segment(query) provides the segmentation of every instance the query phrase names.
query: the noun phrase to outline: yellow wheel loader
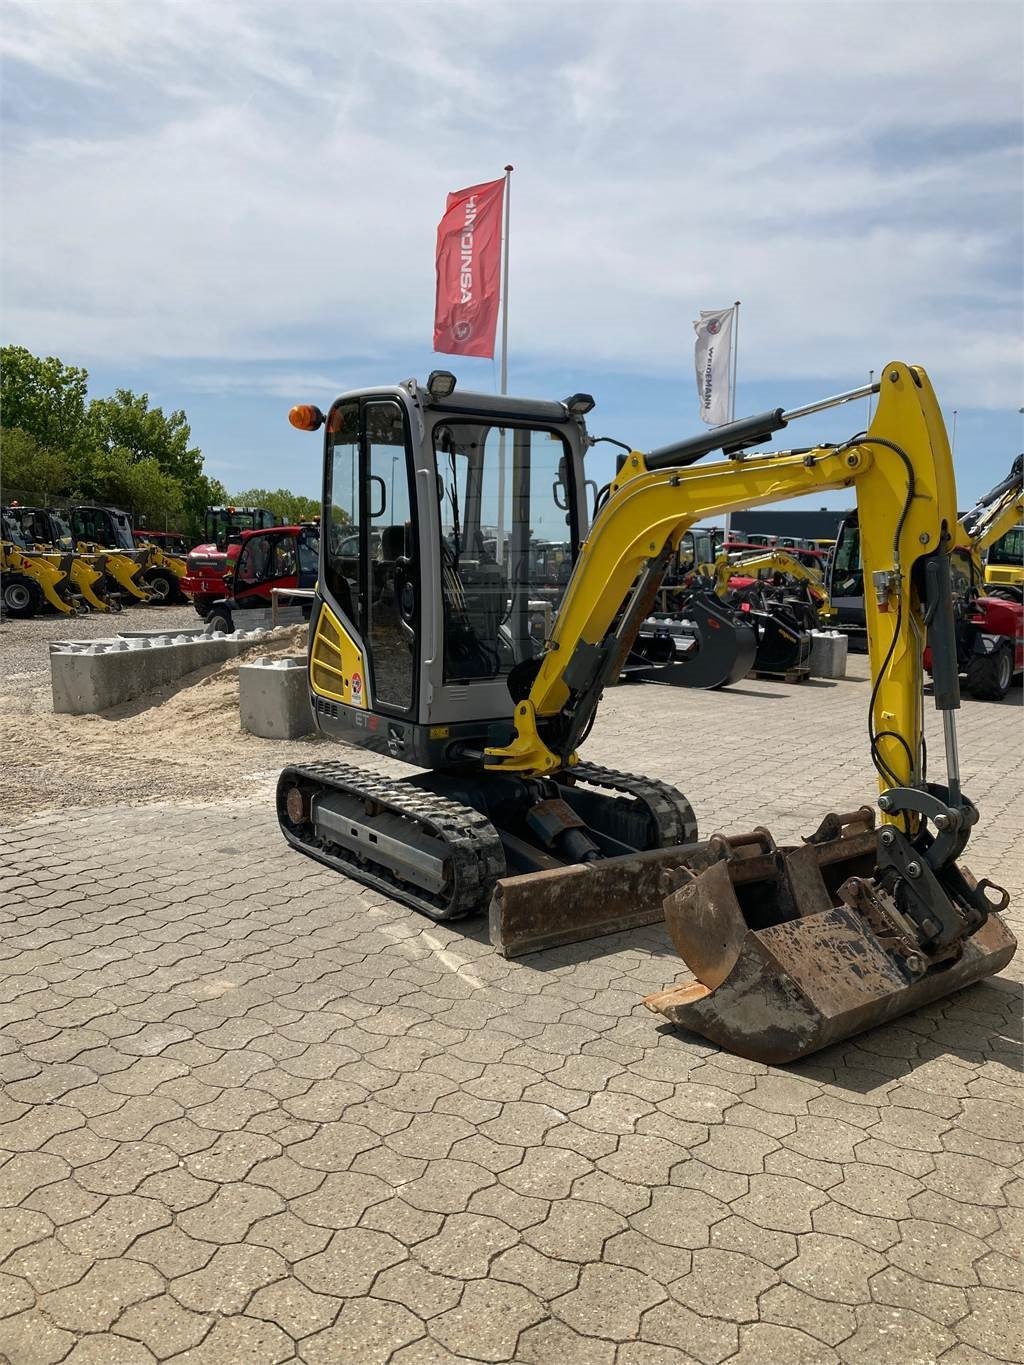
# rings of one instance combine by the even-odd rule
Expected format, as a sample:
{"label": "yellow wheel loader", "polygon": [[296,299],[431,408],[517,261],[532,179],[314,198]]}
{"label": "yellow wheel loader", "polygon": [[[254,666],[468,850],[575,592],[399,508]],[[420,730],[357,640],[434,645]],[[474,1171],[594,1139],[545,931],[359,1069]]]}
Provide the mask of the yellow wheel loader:
{"label": "yellow wheel loader", "polygon": [[73,553],[74,541],[70,526],[60,511],[14,503],[3,509],[8,528],[19,546],[33,555],[59,567],[66,566],[71,589],[91,609],[100,612],[117,612],[121,610],[120,596],[110,591],[110,581],[101,566],[97,565],[95,556]]}
{"label": "yellow wheel loader", "polygon": [[88,609],[73,588],[70,573],[72,557],[69,553],[56,564],[47,557],[30,553],[15,543],[14,530],[5,517],[0,548],[0,594],[5,614],[15,618],[30,618],[49,607],[63,615],[82,614]]}
{"label": "yellow wheel loader", "polygon": [[[627,453],[588,532],[584,469],[589,395],[549,402],[458,392],[453,374],[345,394],[324,414],[309,405],[292,409],[293,426],[326,430],[320,574],[310,622],[309,697],[321,732],[409,762],[424,770],[399,781],[343,762],[297,763],[281,772],[277,800],[281,830],[292,847],[438,921],[486,911],[497,950],[514,955],[664,919],[689,972],[646,1003],[663,1017],[752,1059],[783,1063],[961,988],[1005,967],[1017,945],[997,915],[1008,894],[958,864],[979,813],[961,787],[954,714],[959,704],[949,557],[958,518],[952,460],[938,404],[924,370],[892,362],[879,383],[799,408],[742,419],[651,453]],[[861,513],[872,683],[867,700],[867,750],[878,777],[880,825],[871,808],[827,814],[800,847],[778,847],[766,829],[698,841],[694,812],[683,794],[664,783],[587,764],[580,756],[604,688],[616,678],[686,530],[732,511],[841,487],[854,489]],[[843,443],[767,454],[747,453],[796,419],[870,394],[879,394],[871,429]],[[530,540],[556,529],[573,544],[574,568],[544,631],[538,634]],[[946,777],[929,774],[923,734],[922,641],[931,644],[935,704],[943,716]],[[718,449],[727,459],[696,464]]]}

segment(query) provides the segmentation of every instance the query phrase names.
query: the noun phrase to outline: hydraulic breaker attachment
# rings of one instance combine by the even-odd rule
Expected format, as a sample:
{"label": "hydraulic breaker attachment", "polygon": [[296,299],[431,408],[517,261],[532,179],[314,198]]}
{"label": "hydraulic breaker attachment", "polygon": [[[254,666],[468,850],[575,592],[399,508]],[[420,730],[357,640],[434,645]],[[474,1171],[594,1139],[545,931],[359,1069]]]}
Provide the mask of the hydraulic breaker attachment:
{"label": "hydraulic breaker attachment", "polygon": [[789,1062],[963,988],[1001,970],[1013,956],[1017,943],[994,911],[1006,908],[1007,894],[947,861],[934,873],[926,855],[942,840],[919,837],[919,848],[890,825],[875,831],[872,811],[866,807],[847,815],[828,817],[802,847],[778,848],[765,829],[737,839],[712,838],[716,861],[669,895],[664,906],[667,929],[693,977],[646,998],[647,1008],[737,1054],[766,1064]]}

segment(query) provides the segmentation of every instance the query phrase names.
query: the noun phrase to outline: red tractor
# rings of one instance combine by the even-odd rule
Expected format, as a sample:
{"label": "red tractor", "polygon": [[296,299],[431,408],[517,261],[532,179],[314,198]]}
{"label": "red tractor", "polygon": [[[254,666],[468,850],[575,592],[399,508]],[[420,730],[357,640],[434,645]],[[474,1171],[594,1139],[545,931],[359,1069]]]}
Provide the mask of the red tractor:
{"label": "red tractor", "polygon": [[272,606],[272,589],[313,588],[317,579],[319,554],[319,523],[274,527],[267,530],[243,531],[227,549],[222,594],[203,614],[208,626],[230,633],[241,626],[234,619],[239,612]]}
{"label": "red tractor", "polygon": [[230,549],[238,547],[242,533],[274,527],[275,517],[267,508],[217,506],[207,508],[204,520],[204,541],[188,553],[186,575],[180,581],[180,588],[191,600],[200,616],[205,617],[214,604],[223,598],[228,590],[225,579]]}

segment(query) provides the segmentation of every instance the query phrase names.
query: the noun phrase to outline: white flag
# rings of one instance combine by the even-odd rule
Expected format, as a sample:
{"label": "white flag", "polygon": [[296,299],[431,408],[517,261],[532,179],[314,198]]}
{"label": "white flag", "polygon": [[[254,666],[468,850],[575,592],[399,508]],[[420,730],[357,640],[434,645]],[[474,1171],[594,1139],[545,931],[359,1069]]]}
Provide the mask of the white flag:
{"label": "white flag", "polygon": [[710,425],[719,425],[729,420],[730,411],[731,344],[735,307],[719,310],[701,310],[700,318],[693,324],[697,337],[695,351],[696,377],[701,420]]}

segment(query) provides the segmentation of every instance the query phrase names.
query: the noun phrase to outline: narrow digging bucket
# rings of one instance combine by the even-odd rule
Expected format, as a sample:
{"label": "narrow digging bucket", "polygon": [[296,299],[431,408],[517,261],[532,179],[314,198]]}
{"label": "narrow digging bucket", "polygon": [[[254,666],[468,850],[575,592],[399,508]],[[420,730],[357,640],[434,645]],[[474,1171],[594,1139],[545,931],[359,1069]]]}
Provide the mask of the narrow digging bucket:
{"label": "narrow digging bucket", "polygon": [[693,974],[691,978],[645,998],[648,1009],[742,1057],[768,1064],[787,1063],[957,991],[1003,969],[1015,954],[1016,940],[994,912],[962,945],[958,955],[929,966],[888,949],[864,917],[839,899],[838,889],[849,877],[871,878],[875,863],[876,838],[866,809],[859,826],[854,823],[831,840],[778,850],[765,830],[739,841],[719,841],[723,856],[665,899],[665,921],[676,947]]}

